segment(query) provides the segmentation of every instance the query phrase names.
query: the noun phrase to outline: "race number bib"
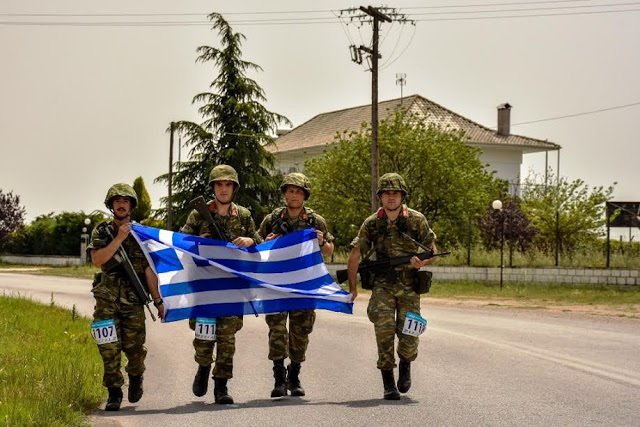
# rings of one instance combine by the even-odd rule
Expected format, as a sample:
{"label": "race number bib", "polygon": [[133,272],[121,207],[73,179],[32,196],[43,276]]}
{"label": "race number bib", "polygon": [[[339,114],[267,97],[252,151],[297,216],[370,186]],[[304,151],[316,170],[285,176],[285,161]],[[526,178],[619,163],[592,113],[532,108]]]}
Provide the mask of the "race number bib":
{"label": "race number bib", "polygon": [[409,312],[406,316],[404,325],[402,333],[408,335],[416,337],[422,334],[425,330],[427,326],[427,320],[415,313]]}
{"label": "race number bib", "polygon": [[198,339],[210,341],[216,341],[216,318],[204,318],[198,317],[196,318],[195,333],[195,337]]}
{"label": "race number bib", "polygon": [[114,319],[107,319],[109,320],[97,321],[92,323],[91,328],[91,333],[95,340],[98,345],[116,342],[118,341],[117,332]]}

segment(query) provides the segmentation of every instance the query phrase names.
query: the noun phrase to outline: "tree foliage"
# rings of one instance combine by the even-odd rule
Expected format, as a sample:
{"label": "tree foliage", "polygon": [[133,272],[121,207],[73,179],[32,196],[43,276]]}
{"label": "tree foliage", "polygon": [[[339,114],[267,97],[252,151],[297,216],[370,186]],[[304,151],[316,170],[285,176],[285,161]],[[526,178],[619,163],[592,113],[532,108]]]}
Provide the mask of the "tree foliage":
{"label": "tree foliage", "polygon": [[106,219],[100,213],[89,216],[82,211],[78,212],[63,212],[59,214],[50,213],[36,217],[32,223],[14,232],[8,246],[10,253],[36,255],[57,255],[78,256],[80,249],[80,240],[85,218],[89,218],[91,222],[87,228],[87,234],[91,234],[92,229]]}
{"label": "tree foliage", "polygon": [[[241,186],[235,197],[236,202],[249,208],[258,220],[268,212],[271,201],[279,199],[278,186],[281,177],[271,175],[274,165],[274,156],[264,148],[274,143],[273,136],[279,123],[291,124],[285,116],[267,110],[263,104],[266,100],[265,93],[256,81],[248,77],[248,72],[257,72],[263,70],[256,64],[243,60],[241,48],[246,36],[233,30],[227,21],[219,13],[211,13],[209,18],[218,34],[221,47],[201,46],[197,49],[198,57],[196,62],[213,64],[219,73],[210,85],[210,90],[194,96],[193,103],[202,104],[198,111],[203,120],[200,124],[189,121],[175,122],[175,129],[186,138],[186,144],[189,148],[188,161],[176,163],[177,169],[172,178],[174,199],[175,223],[184,223],[190,209],[187,203],[197,195],[209,194],[208,177],[211,170],[216,164],[229,164],[238,172]],[[167,182],[167,174],[157,177],[156,181]]]}
{"label": "tree foliage", "polygon": [[605,211],[605,203],[612,195],[615,183],[605,189],[603,186],[591,188],[580,179],[569,182],[565,177],[556,180],[551,170],[548,174],[547,184],[541,176],[530,176],[525,180],[523,194],[523,210],[532,221],[532,225],[539,231],[535,239],[535,243],[540,249],[551,251],[555,249],[556,241],[558,239],[560,251],[573,251],[585,245],[592,243],[603,234],[603,228],[606,224]]}
{"label": "tree foliage", "polygon": [[504,232],[504,241],[512,245],[514,249],[523,252],[530,248],[534,239],[538,232],[532,225],[531,221],[521,209],[521,202],[519,198],[513,197],[508,197],[503,202],[503,206],[502,210],[498,211],[488,206],[484,216],[478,219],[477,225],[481,232],[483,243],[486,249],[500,249],[502,242]]}
{"label": "tree foliage", "polygon": [[2,250],[12,232],[13,232],[23,226],[25,216],[26,212],[24,208],[20,206],[20,198],[12,192],[4,193],[0,188],[0,250]]}
{"label": "tree foliage", "polygon": [[[437,235],[440,243],[445,246],[466,242],[468,227],[468,217],[483,214],[487,204],[501,193],[505,187],[505,183],[494,178],[492,173],[487,172],[479,159],[479,150],[464,144],[464,135],[460,132],[444,130],[399,110],[379,123],[380,174],[396,171],[403,176],[408,186],[408,205],[424,214]],[[322,156],[308,160],[304,168],[312,181],[314,195],[310,202],[328,221],[334,229],[338,245],[345,245],[355,236],[364,218],[370,214],[370,155],[371,133],[370,126],[365,123],[359,132],[338,134],[334,140],[335,145],[324,152]]]}
{"label": "tree foliage", "polygon": [[151,200],[148,192],[145,185],[142,177],[140,176],[135,179],[133,184],[133,188],[138,196],[138,201],[136,209],[132,211],[131,219],[137,222],[141,222],[147,218],[148,218],[151,212]]}

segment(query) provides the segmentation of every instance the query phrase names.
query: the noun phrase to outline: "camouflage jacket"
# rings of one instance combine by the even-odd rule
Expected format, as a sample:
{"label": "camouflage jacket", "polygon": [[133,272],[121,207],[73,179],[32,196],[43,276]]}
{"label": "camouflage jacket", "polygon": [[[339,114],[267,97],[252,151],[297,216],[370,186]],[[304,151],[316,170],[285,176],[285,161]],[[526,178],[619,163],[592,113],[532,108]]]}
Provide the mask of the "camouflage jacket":
{"label": "camouflage jacket", "polygon": [[[270,233],[281,234],[286,234],[286,229],[290,232],[304,229],[314,227],[323,233],[324,237],[327,242],[332,242],[335,238],[329,233],[327,224],[325,219],[311,209],[304,207],[298,217],[289,217],[288,212],[286,207],[281,207],[276,209],[265,217],[260,226],[259,234],[264,238]],[[284,228],[279,224],[286,223]]]}
{"label": "camouflage jacket", "polygon": [[403,256],[415,253],[425,252],[416,243],[400,233],[404,233],[426,247],[430,247],[436,237],[434,233],[430,228],[424,215],[417,211],[409,208],[403,204],[402,210],[395,221],[390,222],[383,208],[381,208],[365,220],[360,229],[357,237],[351,242],[351,246],[359,248],[363,257],[374,247],[375,257],[371,256],[371,260],[387,257]]}
{"label": "camouflage jacket", "polygon": [[[119,301],[125,304],[143,304],[135,293],[134,289],[123,267],[112,258],[101,266],[101,273],[96,274],[94,281],[92,290],[94,297],[106,299],[114,302]],[[122,244],[132,264],[142,283],[146,285],[145,270],[149,263],[134,237],[130,234]],[[112,240],[108,232],[106,226],[113,225],[108,222],[103,222],[92,231],[91,240],[87,248],[88,253],[94,249],[100,249],[106,247]]]}
{"label": "camouflage jacket", "polygon": [[[232,202],[228,214],[225,216],[220,215],[216,210],[215,201],[211,201],[207,203],[210,212],[215,222],[227,235],[231,241],[238,237],[248,237],[253,239],[256,245],[263,241],[257,231],[249,210]],[[201,236],[200,235],[211,232],[211,227],[209,221],[204,218],[194,209],[189,215],[184,226],[180,230],[182,233]]]}

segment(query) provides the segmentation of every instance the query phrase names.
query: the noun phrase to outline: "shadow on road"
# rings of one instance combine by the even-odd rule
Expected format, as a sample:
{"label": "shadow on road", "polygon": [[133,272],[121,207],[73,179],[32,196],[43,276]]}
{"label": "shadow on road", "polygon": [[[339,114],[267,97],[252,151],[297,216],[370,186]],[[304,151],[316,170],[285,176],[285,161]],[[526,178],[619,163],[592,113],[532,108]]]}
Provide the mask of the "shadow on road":
{"label": "shadow on road", "polygon": [[99,412],[92,414],[98,418],[104,417],[113,418],[121,416],[142,415],[165,414],[186,414],[202,412],[259,408],[267,408],[277,406],[281,406],[318,405],[322,406],[329,405],[335,405],[356,408],[365,408],[389,405],[413,405],[420,402],[404,396],[400,401],[390,401],[382,399],[369,399],[350,401],[333,402],[327,401],[310,401],[303,398],[291,397],[277,399],[260,399],[229,405],[219,405],[212,402],[194,401],[187,404],[165,409],[147,409],[139,410],[134,406],[123,406],[119,412]]}

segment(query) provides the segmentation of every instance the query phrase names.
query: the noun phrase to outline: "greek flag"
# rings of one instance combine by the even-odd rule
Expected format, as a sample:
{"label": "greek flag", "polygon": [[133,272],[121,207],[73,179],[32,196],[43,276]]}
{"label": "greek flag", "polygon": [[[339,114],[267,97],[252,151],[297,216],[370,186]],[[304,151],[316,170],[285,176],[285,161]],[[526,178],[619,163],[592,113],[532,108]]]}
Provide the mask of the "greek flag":
{"label": "greek flag", "polygon": [[269,313],[306,309],[323,309],[351,314],[353,305],[350,301],[350,294],[341,289],[330,276],[323,262],[316,236],[312,229],[297,231],[253,247],[240,248],[230,243],[134,224],[132,228],[133,233],[159,280],[159,289],[165,305],[165,321],[169,322],[198,317],[217,317],[248,314]]}

